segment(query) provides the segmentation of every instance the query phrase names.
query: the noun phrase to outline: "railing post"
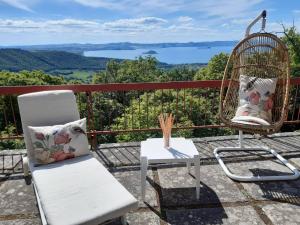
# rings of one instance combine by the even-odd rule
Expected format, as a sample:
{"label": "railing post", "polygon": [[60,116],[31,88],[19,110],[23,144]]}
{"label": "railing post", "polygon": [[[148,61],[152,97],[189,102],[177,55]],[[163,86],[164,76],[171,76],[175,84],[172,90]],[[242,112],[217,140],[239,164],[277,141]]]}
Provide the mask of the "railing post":
{"label": "railing post", "polygon": [[94,132],[94,122],[93,109],[92,92],[88,92],[90,91],[86,92],[87,99],[87,103],[88,119],[88,127],[90,134],[91,142],[91,146],[92,150],[96,150],[97,146],[97,136]]}

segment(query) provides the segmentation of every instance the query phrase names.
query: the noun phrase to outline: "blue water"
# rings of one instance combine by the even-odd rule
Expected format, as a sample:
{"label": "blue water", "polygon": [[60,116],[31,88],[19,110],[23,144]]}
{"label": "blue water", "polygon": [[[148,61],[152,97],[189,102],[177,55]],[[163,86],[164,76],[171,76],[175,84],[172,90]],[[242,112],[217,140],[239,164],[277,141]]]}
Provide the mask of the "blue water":
{"label": "blue water", "polygon": [[[196,63],[207,63],[211,57],[222,52],[229,53],[231,52],[234,46],[220,46],[216,47],[205,47],[201,48],[197,47],[180,47],[158,48],[150,48],[159,54],[153,54],[152,56],[157,58],[160,62],[164,62],[170,64]],[[134,59],[140,56],[146,56],[142,53],[149,51],[151,49],[137,49],[133,50],[108,50],[86,51],[84,52],[84,56],[93,57],[103,57],[123,59]]]}

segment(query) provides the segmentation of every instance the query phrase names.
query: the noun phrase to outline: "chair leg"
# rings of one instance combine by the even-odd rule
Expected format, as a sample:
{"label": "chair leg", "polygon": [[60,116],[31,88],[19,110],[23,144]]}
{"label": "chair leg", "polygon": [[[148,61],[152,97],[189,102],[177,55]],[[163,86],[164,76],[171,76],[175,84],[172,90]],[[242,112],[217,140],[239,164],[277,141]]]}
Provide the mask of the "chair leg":
{"label": "chair leg", "polygon": [[24,156],[22,158],[23,167],[23,171],[24,175],[25,178],[29,176],[29,166],[28,157]]}
{"label": "chair leg", "polygon": [[146,179],[147,173],[148,162],[147,157],[141,157],[141,193],[142,201],[145,201],[146,183]]}
{"label": "chair leg", "polygon": [[191,162],[189,161],[186,163],[188,172],[189,174],[191,171],[190,172],[191,168]]}
{"label": "chair leg", "polygon": [[127,225],[126,215],[125,217],[125,215],[121,217],[121,221],[122,225]]}
{"label": "chair leg", "polygon": [[[293,180],[298,179],[300,175],[299,171],[284,158],[275,151],[274,150],[267,147],[219,147],[214,150],[214,154],[217,160],[227,176],[234,180],[241,181],[269,181],[288,180]],[[288,175],[268,176],[242,176],[231,173],[221,158],[219,154],[219,152],[223,152],[225,151],[266,151],[270,153],[278,159],[284,165],[290,169],[293,173],[292,175]]]}
{"label": "chair leg", "polygon": [[199,200],[200,196],[200,157],[199,155],[195,155],[194,158],[195,173],[196,181],[196,199]]}

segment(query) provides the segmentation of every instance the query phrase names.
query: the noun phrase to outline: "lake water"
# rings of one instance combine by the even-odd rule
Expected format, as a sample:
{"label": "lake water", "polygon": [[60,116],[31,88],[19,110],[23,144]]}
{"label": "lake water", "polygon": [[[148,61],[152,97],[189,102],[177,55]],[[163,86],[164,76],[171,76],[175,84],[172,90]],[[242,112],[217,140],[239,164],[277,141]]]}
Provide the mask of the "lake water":
{"label": "lake water", "polygon": [[234,46],[218,46],[216,47],[180,47],[158,48],[145,49],[125,50],[108,50],[86,51],[84,52],[84,56],[93,57],[103,57],[123,59],[134,59],[140,56],[146,56],[142,54],[150,50],[153,50],[158,53],[151,55],[155,57],[161,62],[172,64],[199,63],[207,63],[211,57],[222,52],[229,53],[231,52]]}

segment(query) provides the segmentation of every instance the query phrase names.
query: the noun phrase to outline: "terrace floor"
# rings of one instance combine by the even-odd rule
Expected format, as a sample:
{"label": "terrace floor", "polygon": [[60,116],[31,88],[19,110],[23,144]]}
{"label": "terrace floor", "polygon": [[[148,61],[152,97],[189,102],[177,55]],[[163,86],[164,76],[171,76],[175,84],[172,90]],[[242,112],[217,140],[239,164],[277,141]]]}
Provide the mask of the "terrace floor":
{"label": "terrace floor", "polygon": [[[194,171],[189,174],[184,164],[170,165],[156,165],[149,168],[147,181],[146,204],[140,200],[140,190],[139,143],[107,144],[100,145],[99,150],[93,153],[127,189],[139,200],[139,209],[126,215],[129,225],[138,225],[143,224],[160,225],[174,224],[178,225],[209,224],[286,224],[293,225],[300,224],[300,179],[291,181],[247,183],[233,181],[225,175],[213,156],[213,149],[217,146],[237,145],[237,136],[197,138],[193,139],[201,157],[201,190],[200,199],[196,201],[194,183]],[[34,225],[41,224],[32,185],[26,185],[21,173],[6,175],[3,172],[0,176],[0,225]],[[265,153],[261,157],[253,153],[238,152],[231,155],[224,155],[230,169],[239,174],[278,174],[289,173],[289,171],[275,160],[266,160],[272,157]],[[268,145],[287,158],[295,166],[300,170],[300,133],[282,133],[259,139],[246,135],[246,145],[254,145],[261,144]],[[4,163],[11,164],[11,157],[5,157]],[[119,220],[110,223],[110,225],[120,224]],[[4,151],[1,153],[11,153],[11,151]]]}

